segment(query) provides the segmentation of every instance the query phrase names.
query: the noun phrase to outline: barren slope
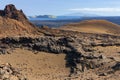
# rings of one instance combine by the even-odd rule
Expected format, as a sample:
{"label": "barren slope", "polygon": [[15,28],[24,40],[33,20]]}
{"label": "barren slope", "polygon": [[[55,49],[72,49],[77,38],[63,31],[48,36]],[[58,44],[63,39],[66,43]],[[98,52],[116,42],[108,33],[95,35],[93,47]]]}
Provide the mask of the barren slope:
{"label": "barren slope", "polygon": [[37,27],[36,27],[28,21],[28,20],[24,14],[22,10],[17,10],[14,5],[10,4],[6,6],[4,10],[0,10],[0,37],[4,37],[15,36],[33,36],[38,34],[42,34],[37,32],[39,31],[38,30]]}
{"label": "barren slope", "polygon": [[65,77],[68,76],[69,72],[69,69],[65,67],[65,54],[54,54],[42,52],[40,52],[37,54],[35,54],[31,51],[26,50],[22,49],[17,49],[13,50],[13,52],[9,52],[12,54],[0,55],[0,63],[10,63],[12,66],[17,68],[21,70],[21,73],[27,77],[28,79],[29,80],[61,80],[59,79],[64,80]]}
{"label": "barren slope", "polygon": [[[25,16],[21,10],[16,10],[15,6],[13,5],[7,5],[5,9],[1,11],[0,12],[0,63],[9,63],[14,67],[19,69],[23,75],[29,79],[27,80],[119,80],[120,76],[120,36],[118,35],[108,35],[111,34],[118,34],[120,33],[120,29],[119,25],[114,24],[110,22],[103,20],[93,20],[85,21],[78,23],[69,24],[61,28],[66,30],[53,29],[45,27],[39,29],[30,23]],[[1,80],[1,75],[2,71],[0,69],[0,78]],[[44,36],[36,36],[42,34],[43,32]],[[106,33],[104,34],[96,34],[97,33]],[[10,77],[6,76],[4,77],[8,77],[7,80]],[[86,33],[81,33],[83,32],[88,32]],[[8,72],[6,68],[4,69]],[[73,31],[68,31],[68,30],[72,30]],[[90,34],[90,33],[94,33],[94,34]],[[19,79],[15,79],[13,80],[17,80]],[[4,73],[7,74],[9,73]]]}
{"label": "barren slope", "polygon": [[113,34],[119,34],[120,32],[120,26],[111,22],[109,22],[105,20],[85,20],[87,21],[83,21],[78,23],[73,23],[66,25],[62,27],[61,28],[61,29],[68,30],[77,31],[81,32],[94,33],[98,33]]}
{"label": "barren slope", "polygon": [[103,34],[88,34],[84,33],[76,34],[74,32],[74,35],[79,35],[77,36],[71,36],[70,38],[70,33],[68,37],[64,36],[57,36],[44,36],[37,38],[19,37],[21,38],[5,38],[0,40],[1,45],[0,48],[0,57],[1,63],[9,63],[14,67],[20,69],[22,74],[26,76],[29,80],[119,80],[120,66],[120,36],[107,35]]}
{"label": "barren slope", "polygon": [[37,33],[37,29],[27,24],[24,25],[22,22],[12,19],[8,18],[4,18],[0,17],[0,37],[4,37],[15,36],[28,36],[29,34],[29,36]]}

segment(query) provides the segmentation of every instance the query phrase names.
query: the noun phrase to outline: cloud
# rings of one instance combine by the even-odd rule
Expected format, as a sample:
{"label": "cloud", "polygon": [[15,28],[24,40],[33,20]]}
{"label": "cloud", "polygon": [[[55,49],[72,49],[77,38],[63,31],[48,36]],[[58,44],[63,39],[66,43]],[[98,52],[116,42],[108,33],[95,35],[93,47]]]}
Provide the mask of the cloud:
{"label": "cloud", "polygon": [[69,11],[82,11],[95,12],[120,12],[120,8],[75,8],[73,9],[69,9]]}

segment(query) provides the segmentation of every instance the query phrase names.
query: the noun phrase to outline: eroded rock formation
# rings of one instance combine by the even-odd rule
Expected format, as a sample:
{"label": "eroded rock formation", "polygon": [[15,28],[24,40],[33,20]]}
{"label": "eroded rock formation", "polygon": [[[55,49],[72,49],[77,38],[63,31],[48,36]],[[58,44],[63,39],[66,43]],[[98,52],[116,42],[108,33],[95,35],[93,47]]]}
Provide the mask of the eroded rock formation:
{"label": "eroded rock formation", "polygon": [[13,36],[33,36],[39,34],[39,35],[42,33],[40,33],[38,28],[31,23],[29,21],[25,15],[22,10],[17,10],[17,9],[13,4],[9,4],[8,6],[7,4],[4,10],[0,10],[0,37]]}
{"label": "eroded rock formation", "polygon": [[[70,72],[71,74],[69,75],[81,73],[85,71],[90,69],[94,69],[98,68],[101,69],[104,65],[108,70],[106,71],[105,68],[103,72],[104,72],[105,70],[107,74],[108,74],[113,71],[114,72],[116,68],[116,66],[113,66],[119,61],[113,60],[117,58],[115,56],[111,56],[111,55],[112,54],[108,55],[112,57],[107,57],[107,56],[104,52],[100,52],[100,51],[94,49],[95,47],[99,47],[99,46],[103,47],[114,46],[120,46],[120,38],[119,36],[107,35],[92,34],[80,33],[79,36],[75,37],[71,36],[65,37],[61,36],[57,37],[53,36],[45,36],[36,38],[26,37],[12,37],[2,38],[0,41],[0,43],[6,45],[6,51],[8,47],[9,48],[26,48],[30,50],[37,51],[43,51],[57,54],[61,53],[65,53],[66,55],[66,67],[69,67],[71,69]],[[102,72],[99,72],[98,70],[97,74],[100,75],[102,74]],[[77,33],[76,35],[78,35]],[[117,55],[119,55],[118,53]],[[81,35],[83,36],[80,36]]]}
{"label": "eroded rock formation", "polygon": [[7,63],[5,64],[0,64],[0,79],[3,80],[26,80],[28,79],[24,77],[20,72],[20,71],[12,67],[11,64]]}
{"label": "eroded rock formation", "polygon": [[[21,10],[17,10],[14,5],[10,4],[5,7],[5,9],[0,11],[0,36],[5,36],[0,38],[0,54],[10,54],[9,50],[11,50],[17,48],[22,48],[30,50],[36,53],[38,51],[43,51],[52,53],[56,54],[60,54],[62,53],[66,54],[65,61],[66,59],[66,67],[70,68],[70,73],[69,77],[75,76],[79,74],[81,74],[78,77],[85,74],[82,74],[83,73],[90,70],[93,70],[97,76],[106,76],[116,72],[117,71],[119,71],[120,67],[120,58],[119,54],[120,52],[117,52],[113,54],[107,54],[104,50],[100,51],[99,47],[105,48],[108,47],[120,47],[120,36],[111,35],[105,34],[85,33],[72,31],[59,30],[57,29],[45,28],[39,29],[34,26],[29,22],[24,14]],[[36,36],[38,32],[39,35],[40,33],[45,34],[42,36]],[[95,80],[93,79],[85,79],[88,80]],[[27,35],[33,35],[32,37]],[[4,68],[4,66],[2,67],[0,66],[2,68]],[[10,75],[13,74],[12,72]]]}
{"label": "eroded rock formation", "polygon": [[22,10],[17,10],[15,6],[16,5],[10,4],[8,5],[6,5],[5,9],[0,11],[0,16],[8,18],[15,19],[21,21],[27,20],[27,18],[24,14]]}

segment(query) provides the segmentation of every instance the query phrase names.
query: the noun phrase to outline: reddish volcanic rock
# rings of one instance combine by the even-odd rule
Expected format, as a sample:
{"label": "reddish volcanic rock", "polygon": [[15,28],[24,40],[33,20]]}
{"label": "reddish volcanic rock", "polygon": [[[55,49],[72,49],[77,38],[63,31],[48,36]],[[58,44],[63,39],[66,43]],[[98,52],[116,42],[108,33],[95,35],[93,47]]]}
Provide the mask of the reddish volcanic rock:
{"label": "reddish volcanic rock", "polygon": [[16,5],[10,4],[8,6],[7,4],[4,10],[0,10],[0,16],[6,17],[9,18],[15,19],[20,21],[27,20],[27,18],[24,14],[22,10],[17,10],[15,6]]}
{"label": "reddish volcanic rock", "polygon": [[8,6],[7,4],[4,10],[0,10],[0,38],[2,36],[6,37],[4,36],[8,37],[6,36],[29,36],[27,35],[34,36],[42,33],[38,32],[40,30],[38,28],[31,23],[29,21],[25,15],[22,10],[16,10],[18,9],[14,6],[16,5],[10,4]]}

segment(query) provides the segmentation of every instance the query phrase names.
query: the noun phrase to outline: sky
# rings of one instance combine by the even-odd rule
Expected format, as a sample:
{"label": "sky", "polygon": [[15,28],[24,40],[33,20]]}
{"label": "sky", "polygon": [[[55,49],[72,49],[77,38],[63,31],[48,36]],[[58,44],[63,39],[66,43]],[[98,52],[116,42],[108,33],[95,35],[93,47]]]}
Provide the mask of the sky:
{"label": "sky", "polygon": [[27,16],[42,15],[64,15],[74,13],[87,13],[99,15],[106,16],[120,16],[120,0],[0,0],[0,9],[4,9],[4,6],[8,4],[12,4],[16,5],[16,6],[18,9],[22,9]]}

